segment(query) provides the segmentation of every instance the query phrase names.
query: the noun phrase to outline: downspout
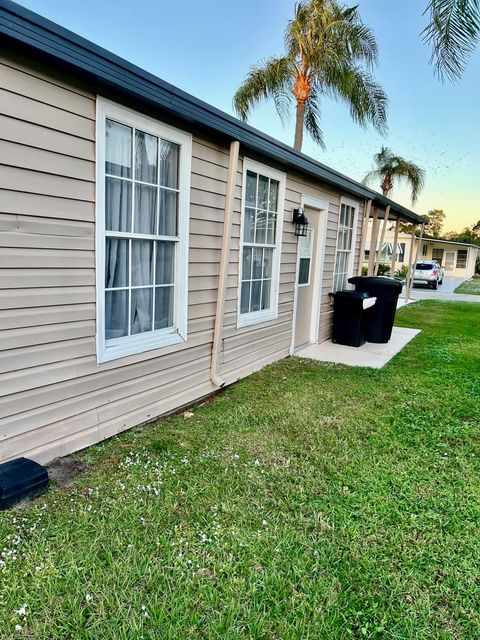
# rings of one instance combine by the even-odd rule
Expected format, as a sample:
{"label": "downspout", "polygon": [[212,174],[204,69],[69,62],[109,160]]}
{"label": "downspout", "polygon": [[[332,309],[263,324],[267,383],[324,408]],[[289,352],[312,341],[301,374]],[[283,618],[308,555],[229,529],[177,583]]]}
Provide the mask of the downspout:
{"label": "downspout", "polygon": [[221,348],[223,333],[223,326],[226,291],[230,253],[231,239],[231,230],[234,202],[234,195],[239,154],[239,141],[232,141],[230,145],[230,150],[225,209],[223,234],[221,252],[218,292],[212,350],[210,377],[213,384],[218,387],[223,387],[225,384],[225,380],[219,376],[218,371],[220,362]]}

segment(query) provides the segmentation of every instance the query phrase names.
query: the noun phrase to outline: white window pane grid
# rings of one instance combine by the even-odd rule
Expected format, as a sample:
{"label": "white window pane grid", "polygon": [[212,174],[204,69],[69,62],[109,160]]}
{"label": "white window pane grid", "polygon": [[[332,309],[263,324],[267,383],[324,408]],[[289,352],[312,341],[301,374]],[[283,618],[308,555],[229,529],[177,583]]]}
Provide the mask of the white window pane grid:
{"label": "white window pane grid", "polygon": [[300,236],[298,240],[299,267],[298,280],[298,285],[308,285],[310,281],[310,268],[313,244],[313,236],[312,229],[307,229],[307,236]]}
{"label": "white window pane grid", "polygon": [[467,250],[458,250],[457,255],[456,268],[466,268],[467,264],[467,257],[468,253]]}
{"label": "white window pane grid", "polygon": [[240,314],[269,310],[271,302],[272,268],[276,246],[276,235],[279,183],[275,180],[251,171],[247,171],[245,198],[242,267],[242,277],[240,299]]}
{"label": "white window pane grid", "polygon": [[278,203],[278,190],[279,185],[278,181],[266,177],[247,170],[246,185],[245,212],[244,219],[244,230],[243,239],[245,243],[252,244],[258,244],[275,247],[276,239],[276,230]]}
{"label": "white window pane grid", "polygon": [[[178,201],[179,186],[178,181],[179,146],[137,129],[107,119],[106,159],[105,168],[106,198],[106,228],[105,233],[106,251],[105,296],[106,340],[173,327],[174,323],[174,281],[177,245],[179,240],[177,235]],[[115,148],[115,134],[120,134],[120,144]]]}
{"label": "white window pane grid", "polygon": [[355,209],[353,206],[342,204],[341,207],[338,232],[336,258],[335,264],[334,287],[334,291],[345,289],[348,284],[348,279],[349,275],[348,270],[352,248],[355,216]]}
{"label": "white window pane grid", "polygon": [[241,306],[242,313],[247,313],[255,311],[270,309],[270,300],[272,276],[273,248],[252,246],[243,246],[242,267]]}

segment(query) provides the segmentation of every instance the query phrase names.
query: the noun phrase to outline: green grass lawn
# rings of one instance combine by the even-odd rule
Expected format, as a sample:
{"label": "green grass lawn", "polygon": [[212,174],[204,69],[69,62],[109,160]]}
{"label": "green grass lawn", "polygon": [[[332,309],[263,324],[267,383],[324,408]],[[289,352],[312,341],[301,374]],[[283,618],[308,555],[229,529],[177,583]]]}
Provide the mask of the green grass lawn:
{"label": "green grass lawn", "polygon": [[455,289],[454,293],[463,294],[471,294],[480,295],[480,276],[476,275],[472,279],[465,281]]}
{"label": "green grass lawn", "polygon": [[190,418],[179,414],[121,435],[81,454],[89,469],[70,486],[51,490],[31,507],[1,513],[0,638],[121,640],[136,639],[188,640],[241,639],[476,639],[480,638],[480,307],[466,303],[441,303],[428,300],[399,310],[397,324],[423,330],[384,370],[353,368],[288,358],[232,386],[211,401],[193,409]]}

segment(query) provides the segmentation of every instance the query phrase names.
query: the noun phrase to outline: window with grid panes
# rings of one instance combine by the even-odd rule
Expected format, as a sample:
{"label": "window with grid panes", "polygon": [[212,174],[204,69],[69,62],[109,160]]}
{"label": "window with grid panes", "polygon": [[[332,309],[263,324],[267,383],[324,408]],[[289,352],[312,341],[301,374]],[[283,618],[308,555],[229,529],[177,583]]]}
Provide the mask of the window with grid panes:
{"label": "window with grid panes", "polygon": [[311,263],[313,246],[313,229],[308,228],[306,236],[299,237],[298,244],[299,261],[298,280],[298,286],[308,286],[310,282]]}
{"label": "window with grid panes", "polygon": [[189,183],[183,185],[185,162],[181,162],[183,153],[188,153],[190,138],[186,134],[165,128],[161,124],[116,106],[102,113],[104,137],[101,152],[103,159],[103,197],[101,202],[103,223],[100,235],[103,249],[103,294],[100,303],[103,313],[100,360],[109,359],[173,343],[185,338],[186,312],[186,281],[187,239],[181,217],[188,214],[188,195]]}
{"label": "window with grid panes", "polygon": [[248,169],[245,175],[244,207],[242,225],[240,307],[240,320],[249,318],[260,321],[270,312],[274,313],[276,282],[276,255],[280,241],[278,225],[279,215],[280,181],[263,173]]}
{"label": "window with grid panes", "polygon": [[433,248],[432,251],[432,259],[436,261],[441,265],[443,260],[444,251],[442,248],[438,249],[439,248]]}
{"label": "window with grid panes", "polygon": [[462,269],[466,268],[467,264],[467,260],[468,250],[458,250],[457,253],[456,268],[462,268]]}
{"label": "window with grid panes", "polygon": [[356,217],[356,207],[343,203],[341,205],[338,231],[334,278],[334,291],[345,289],[348,284],[348,278],[352,276],[353,265],[352,254],[354,243],[354,229]]}

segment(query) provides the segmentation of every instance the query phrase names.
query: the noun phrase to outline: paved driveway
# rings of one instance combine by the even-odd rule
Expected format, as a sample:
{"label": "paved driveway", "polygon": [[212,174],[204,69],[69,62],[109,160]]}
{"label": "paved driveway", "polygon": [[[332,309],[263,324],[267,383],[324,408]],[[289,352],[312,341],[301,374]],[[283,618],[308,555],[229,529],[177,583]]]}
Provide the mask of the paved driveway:
{"label": "paved driveway", "polygon": [[[457,287],[466,279],[459,277],[444,277],[443,284],[439,286],[437,290],[434,290],[425,286],[416,286],[412,288],[411,299],[416,300],[431,299],[453,301],[467,301],[480,303],[480,295],[456,294],[453,293],[456,287]],[[404,297],[405,293],[405,287],[402,292],[401,297]]]}

